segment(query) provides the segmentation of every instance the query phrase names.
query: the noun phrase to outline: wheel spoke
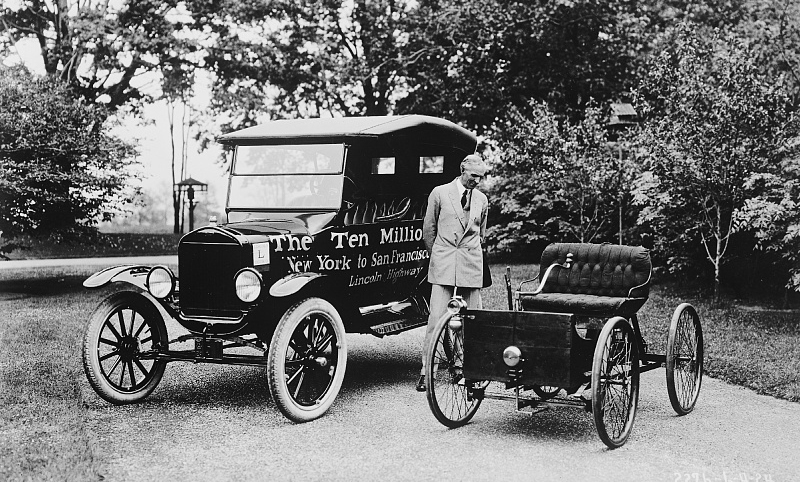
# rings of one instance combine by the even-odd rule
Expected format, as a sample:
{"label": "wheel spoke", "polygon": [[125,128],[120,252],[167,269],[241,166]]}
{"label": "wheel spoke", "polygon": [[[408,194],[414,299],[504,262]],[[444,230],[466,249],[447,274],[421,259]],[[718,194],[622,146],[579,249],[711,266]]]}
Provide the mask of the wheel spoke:
{"label": "wheel spoke", "polygon": [[110,319],[105,322],[104,327],[107,327],[117,339],[117,340],[121,340],[123,337],[115,328],[111,322],[111,319],[109,318]]}
{"label": "wheel spoke", "polygon": [[113,356],[119,356],[119,352],[116,350],[114,350],[104,355],[99,358],[99,361],[102,362],[109,358]]}
{"label": "wheel spoke", "polygon": [[133,338],[138,338],[141,333],[145,327],[149,326],[148,325],[145,320],[143,320],[135,334],[134,333]]}
{"label": "wheel spoke", "polygon": [[297,383],[297,385],[293,395],[293,398],[297,400],[300,391],[305,377],[305,370],[299,370],[298,373],[300,373],[300,377]]}
{"label": "wheel spoke", "polygon": [[99,342],[118,348],[119,346],[119,342],[106,339],[101,337],[100,339],[99,337]]}
{"label": "wheel spoke", "polygon": [[121,365],[121,371],[118,384],[116,385],[119,387],[123,387],[124,379],[125,375],[126,367],[127,364],[123,362]]}
{"label": "wheel spoke", "polygon": [[132,361],[128,361],[127,364],[128,365],[130,384],[131,384],[130,388],[133,389],[136,387],[136,382],[134,370]]}
{"label": "wheel spoke", "polygon": [[138,358],[137,358],[133,360],[135,361],[134,362],[139,369],[142,374],[146,379],[150,372],[150,370],[144,366]]}
{"label": "wheel spoke", "polygon": [[122,359],[119,355],[117,359],[111,368],[107,373],[106,371],[106,378],[110,378],[113,373],[116,369],[121,363]]}
{"label": "wheel spoke", "polygon": [[118,317],[121,333],[123,338],[128,335],[127,334],[124,318],[123,313],[121,309],[118,313]]}

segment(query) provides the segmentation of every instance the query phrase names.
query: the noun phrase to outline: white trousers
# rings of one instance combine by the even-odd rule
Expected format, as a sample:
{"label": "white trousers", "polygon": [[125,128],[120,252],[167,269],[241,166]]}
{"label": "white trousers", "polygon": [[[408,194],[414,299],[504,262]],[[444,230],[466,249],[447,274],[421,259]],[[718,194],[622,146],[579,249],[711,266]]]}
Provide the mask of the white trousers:
{"label": "white trousers", "polygon": [[466,301],[468,309],[482,309],[482,302],[480,288],[456,288],[452,286],[432,284],[432,289],[430,301],[430,313],[427,324],[425,337],[422,350],[422,365],[421,374],[424,374],[427,361],[424,353],[429,339],[433,336],[432,332],[436,323],[447,311],[447,305],[451,298],[456,294],[460,295]]}

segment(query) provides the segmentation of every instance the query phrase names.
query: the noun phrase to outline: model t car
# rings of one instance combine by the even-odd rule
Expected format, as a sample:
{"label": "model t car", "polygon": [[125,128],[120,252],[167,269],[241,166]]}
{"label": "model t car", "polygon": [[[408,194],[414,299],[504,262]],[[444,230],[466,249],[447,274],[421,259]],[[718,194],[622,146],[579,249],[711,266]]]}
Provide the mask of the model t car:
{"label": "model t car", "polygon": [[[399,116],[275,121],[224,135],[219,140],[233,150],[224,222],[201,227],[183,236],[178,245],[178,273],[165,266],[118,266],[95,273],[83,283],[92,289],[117,281],[127,287],[104,300],[90,318],[84,340],[83,362],[88,381],[101,398],[116,404],[137,402],[150,394],[160,381],[168,362],[182,361],[265,366],[270,392],[283,415],[296,422],[312,420],[326,413],[340,390],[347,360],[346,332],[367,333],[382,337],[426,324],[428,313],[427,255],[422,238],[422,220],[430,190],[458,176],[460,160],[477,149],[475,135],[448,121],[423,115]],[[167,332],[167,317],[188,331],[172,339]]]}
{"label": "model t car", "polygon": [[643,247],[597,244],[556,243],[548,246],[541,255],[539,276],[522,282],[513,290],[509,272],[505,278],[510,310],[469,310],[457,293],[448,306],[448,313],[437,322],[426,347],[426,388],[429,405],[435,417],[447,427],[458,427],[471,420],[484,398],[514,400],[516,410],[532,413],[554,406],[583,408],[592,413],[599,436],[611,449],[623,445],[630,435],[638,405],[639,373],[665,366],[668,395],[674,410],[681,416],[692,411],[699,395],[703,364],[703,335],[698,314],[690,304],[681,303],[671,317],[665,354],[650,353],[640,330],[638,312],[648,299],[651,279],[650,251]]}

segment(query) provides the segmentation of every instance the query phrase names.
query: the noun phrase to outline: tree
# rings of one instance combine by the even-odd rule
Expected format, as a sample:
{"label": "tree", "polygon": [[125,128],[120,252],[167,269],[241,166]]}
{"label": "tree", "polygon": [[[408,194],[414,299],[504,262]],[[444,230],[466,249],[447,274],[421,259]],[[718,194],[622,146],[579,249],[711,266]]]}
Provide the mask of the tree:
{"label": "tree", "polygon": [[183,10],[184,2],[176,0],[126,0],[115,2],[104,0],[20,0],[18,7],[4,7],[0,12],[0,47],[12,45],[26,37],[37,41],[47,74],[58,78],[72,87],[73,92],[88,101],[103,103],[112,110],[136,100],[149,97],[144,91],[152,88],[148,82],[159,82],[161,70],[166,66],[172,66],[173,70],[192,69],[199,60],[193,57],[200,47],[191,35],[187,35],[192,18]]}
{"label": "tree", "polygon": [[758,194],[749,181],[756,176],[777,172],[793,128],[789,98],[774,84],[770,84],[760,70],[753,53],[742,39],[727,34],[702,40],[692,28],[685,26],[677,30],[672,47],[656,55],[637,93],[637,110],[646,117],[637,141],[646,172],[637,188],[636,197],[642,207],[639,222],[651,226],[659,235],[659,247],[670,258],[670,269],[677,270],[688,267],[696,254],[705,257],[713,269],[715,298],[720,296],[720,268],[725,260],[733,229],[734,213]]}
{"label": "tree", "polygon": [[506,0],[474,0],[470,1],[424,0],[413,14],[412,34],[404,56],[412,86],[408,95],[398,102],[398,111],[439,115],[459,122],[482,133],[490,132],[493,125],[506,123],[505,114],[514,110],[529,117],[529,101],[545,101],[557,115],[565,115],[574,122],[580,120],[590,99],[603,103],[613,100],[618,94],[635,85],[639,51],[643,42],[641,37],[646,19],[640,18],[633,3],[626,1],[597,2],[588,0],[537,2]]}
{"label": "tree", "polygon": [[404,0],[383,0],[343,2],[336,0],[277,0],[271,2],[241,6],[236,12],[237,23],[210,23],[216,42],[210,49],[207,64],[216,76],[212,105],[214,114],[229,120],[221,129],[226,130],[246,126],[267,118],[372,115],[384,115],[392,113],[395,99],[405,88],[404,75],[400,61],[400,52],[408,37],[406,18],[411,3]]}
{"label": "tree", "polygon": [[493,182],[489,192],[499,209],[489,235],[500,249],[508,249],[558,240],[581,242],[609,241],[613,239],[614,227],[611,222],[621,191],[626,188],[619,175],[619,163],[609,143],[601,109],[592,106],[587,109],[585,119],[575,124],[565,122],[560,125],[556,117],[542,102],[530,105],[531,118],[518,114],[509,127],[511,134],[509,142],[500,160],[493,168]]}
{"label": "tree", "polygon": [[135,152],[132,146],[108,134],[108,110],[101,106],[87,103],[53,77],[36,77],[19,67],[0,67],[0,229],[5,237],[27,234],[62,234],[89,229],[100,220],[110,220],[130,195],[126,186],[132,175],[127,168]]}

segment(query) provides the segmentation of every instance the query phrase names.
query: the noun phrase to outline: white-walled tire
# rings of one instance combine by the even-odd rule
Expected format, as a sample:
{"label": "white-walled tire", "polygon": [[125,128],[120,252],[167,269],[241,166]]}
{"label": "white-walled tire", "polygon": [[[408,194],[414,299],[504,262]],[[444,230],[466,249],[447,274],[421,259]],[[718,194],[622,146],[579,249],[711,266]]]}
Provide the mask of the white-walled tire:
{"label": "white-walled tire", "polygon": [[162,377],[167,362],[153,359],[154,352],[167,346],[168,340],[165,324],[161,314],[152,302],[139,293],[131,291],[122,291],[111,295],[100,303],[89,319],[84,337],[82,355],[84,369],[89,383],[100,397],[114,404],[126,404],[138,402],[148,396],[155,389]]}
{"label": "white-walled tire", "polygon": [[324,299],[313,297],[298,302],[286,311],[277,325],[268,351],[267,370],[268,383],[271,394],[279,410],[289,419],[298,423],[310,421],[322,416],[332,405],[341,387],[346,367],[347,350],[344,327],[340,316],[334,307]]}

